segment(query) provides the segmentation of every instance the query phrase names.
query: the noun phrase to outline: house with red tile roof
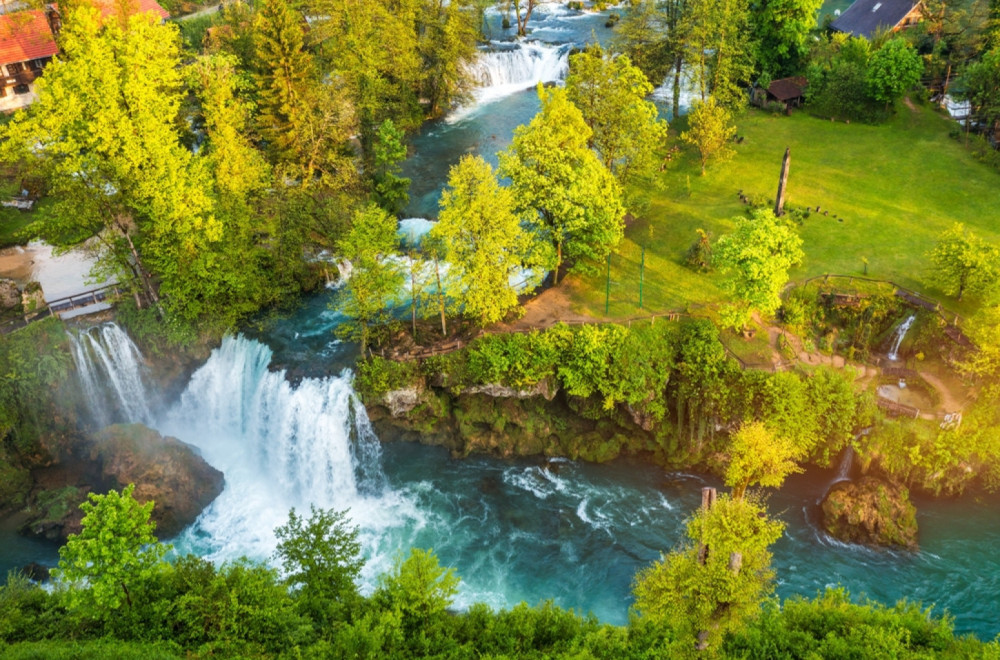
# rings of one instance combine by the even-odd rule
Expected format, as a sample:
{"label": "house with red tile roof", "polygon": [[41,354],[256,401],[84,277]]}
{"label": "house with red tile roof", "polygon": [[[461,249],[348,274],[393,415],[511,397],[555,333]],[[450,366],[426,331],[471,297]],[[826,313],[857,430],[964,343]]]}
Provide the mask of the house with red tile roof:
{"label": "house with red tile roof", "polygon": [[[9,112],[27,106],[37,99],[34,88],[34,81],[41,76],[43,69],[59,51],[56,38],[61,26],[61,19],[56,5],[49,5],[44,9],[23,10],[0,15],[0,88],[0,112]],[[100,9],[104,17],[113,16],[124,10],[131,14],[149,12],[155,13],[161,21],[169,17],[169,13],[154,0],[93,0],[95,6]]]}

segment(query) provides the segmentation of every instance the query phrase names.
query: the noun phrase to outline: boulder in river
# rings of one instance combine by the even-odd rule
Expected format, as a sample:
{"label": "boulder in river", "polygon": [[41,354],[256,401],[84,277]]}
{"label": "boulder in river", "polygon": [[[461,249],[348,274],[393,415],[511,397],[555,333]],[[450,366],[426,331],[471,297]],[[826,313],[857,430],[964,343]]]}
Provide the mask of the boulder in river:
{"label": "boulder in river", "polygon": [[839,540],[869,545],[902,547],[910,549],[917,549],[917,533],[916,510],[905,487],[887,482],[867,475],[856,481],[845,481],[835,484],[827,494],[822,503],[822,517],[825,530]]}
{"label": "boulder in river", "polygon": [[135,484],[134,497],[141,503],[153,500],[155,504],[152,516],[157,525],[156,533],[161,538],[175,535],[194,520],[223,490],[224,475],[205,461],[193,447],[174,438],[161,436],[158,432],[139,424],[109,426],[96,435],[90,458],[100,463],[103,481],[106,488],[119,490],[131,483]]}

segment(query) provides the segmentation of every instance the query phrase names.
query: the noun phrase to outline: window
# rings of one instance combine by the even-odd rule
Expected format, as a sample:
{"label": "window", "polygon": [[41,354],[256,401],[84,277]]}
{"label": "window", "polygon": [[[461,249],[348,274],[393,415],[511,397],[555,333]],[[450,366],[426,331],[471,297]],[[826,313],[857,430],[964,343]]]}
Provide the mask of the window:
{"label": "window", "polygon": [[17,84],[13,89],[15,94],[26,94],[30,92],[29,84]]}
{"label": "window", "polygon": [[14,75],[22,72],[24,68],[23,63],[18,62],[14,63],[7,64],[8,75]]}

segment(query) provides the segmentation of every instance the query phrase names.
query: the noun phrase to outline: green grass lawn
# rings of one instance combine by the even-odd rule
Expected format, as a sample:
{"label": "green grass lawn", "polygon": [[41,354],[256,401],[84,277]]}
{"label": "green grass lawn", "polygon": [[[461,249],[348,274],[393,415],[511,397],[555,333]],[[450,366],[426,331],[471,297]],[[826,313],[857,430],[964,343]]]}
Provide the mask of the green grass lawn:
{"label": "green grass lawn", "polygon": [[[718,274],[700,275],[681,266],[686,249],[695,241],[697,227],[709,231],[714,239],[733,229],[732,219],[746,211],[737,193],[772,199],[775,194],[784,148],[791,147],[791,163],[786,205],[824,209],[830,216],[814,213],[801,224],[806,260],[790,274],[794,281],[825,273],[862,274],[864,257],[869,260],[868,276],[893,280],[903,286],[925,292],[959,313],[970,313],[976,301],[955,305],[929,284],[926,254],[934,246],[937,236],[954,222],[964,222],[983,238],[1000,244],[1000,173],[970,159],[959,142],[949,137],[956,124],[928,107],[912,111],[901,104],[896,117],[885,125],[873,126],[824,121],[799,112],[788,118],[751,110],[738,120],[739,134],[746,137],[733,160],[710,167],[702,178],[694,154],[684,149],[662,176],[662,187],[647,212],[627,229],[625,241],[612,259],[610,316],[619,318],[672,309],[699,310],[722,300]],[[582,311],[603,317],[606,283],[604,269],[597,276],[572,278],[573,303]],[[642,310],[637,307],[641,244],[647,245]]]}

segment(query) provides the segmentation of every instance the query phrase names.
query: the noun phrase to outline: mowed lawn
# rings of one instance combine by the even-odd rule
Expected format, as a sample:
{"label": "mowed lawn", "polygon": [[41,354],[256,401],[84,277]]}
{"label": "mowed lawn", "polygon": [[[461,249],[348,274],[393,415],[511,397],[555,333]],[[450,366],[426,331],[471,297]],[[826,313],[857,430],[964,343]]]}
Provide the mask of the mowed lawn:
{"label": "mowed lawn", "polygon": [[[806,256],[802,265],[791,272],[793,281],[825,273],[861,275],[867,257],[869,277],[889,279],[937,298],[956,311],[969,313],[976,301],[957,305],[929,284],[928,253],[940,233],[956,222],[963,222],[982,237],[1000,244],[1000,173],[973,160],[949,133],[958,125],[930,108],[909,109],[901,103],[896,117],[884,126],[872,126],[823,121],[800,111],[788,118],[751,110],[738,120],[739,135],[745,137],[732,161],[712,166],[702,178],[695,154],[684,148],[669,163],[649,209],[627,229],[626,240],[611,260],[610,317],[624,318],[658,311],[708,308],[723,299],[718,274],[700,275],[682,266],[685,252],[695,240],[698,227],[709,231],[713,240],[733,229],[733,218],[746,212],[738,193],[773,201],[785,146],[792,150],[786,205],[813,209],[800,228]],[[606,281],[604,269],[592,277],[573,277],[568,283],[578,311],[604,317]],[[642,310],[637,305],[642,244],[646,246]],[[830,215],[814,212],[817,206]]]}

